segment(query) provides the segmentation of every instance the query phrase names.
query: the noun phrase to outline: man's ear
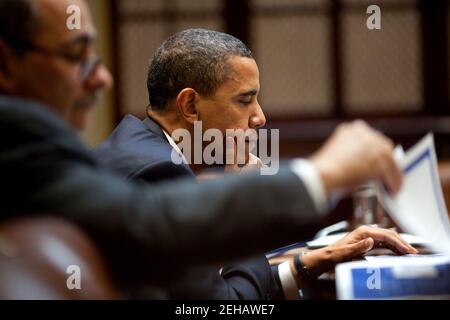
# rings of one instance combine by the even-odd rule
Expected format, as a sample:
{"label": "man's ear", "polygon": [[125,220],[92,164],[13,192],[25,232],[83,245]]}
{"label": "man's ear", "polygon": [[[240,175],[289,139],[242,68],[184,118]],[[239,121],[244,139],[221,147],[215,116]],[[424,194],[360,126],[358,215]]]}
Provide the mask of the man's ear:
{"label": "man's ear", "polygon": [[196,104],[196,99],[197,93],[194,89],[190,88],[184,88],[178,95],[176,99],[176,105],[181,115],[188,123],[193,124],[198,120],[198,112]]}
{"label": "man's ear", "polygon": [[0,38],[0,91],[7,92],[11,92],[14,88],[10,67],[10,62],[13,56],[13,54],[9,46]]}

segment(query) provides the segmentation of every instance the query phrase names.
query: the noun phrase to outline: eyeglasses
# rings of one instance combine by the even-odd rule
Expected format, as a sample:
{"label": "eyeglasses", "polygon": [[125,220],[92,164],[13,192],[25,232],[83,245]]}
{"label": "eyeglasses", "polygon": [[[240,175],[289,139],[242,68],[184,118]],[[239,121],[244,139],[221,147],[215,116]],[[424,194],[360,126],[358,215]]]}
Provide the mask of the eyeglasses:
{"label": "eyeglasses", "polygon": [[102,64],[102,62],[100,58],[96,56],[87,60],[82,54],[76,53],[72,53],[68,51],[58,50],[53,50],[42,47],[32,43],[28,44],[20,44],[12,44],[15,48],[24,51],[30,51],[39,52],[39,53],[60,58],[72,64],[78,64],[80,67],[80,81],[85,82],[98,66]]}

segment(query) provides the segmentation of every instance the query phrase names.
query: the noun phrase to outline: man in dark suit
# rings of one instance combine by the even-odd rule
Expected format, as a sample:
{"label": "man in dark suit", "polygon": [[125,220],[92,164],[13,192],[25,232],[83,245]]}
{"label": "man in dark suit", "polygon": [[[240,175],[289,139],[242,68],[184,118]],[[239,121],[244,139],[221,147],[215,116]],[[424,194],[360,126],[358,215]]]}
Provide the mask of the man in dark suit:
{"label": "man in dark suit", "polygon": [[[150,118],[142,121],[128,114],[122,121],[111,136],[92,152],[101,164],[112,169],[128,179],[144,181],[148,183],[153,183],[183,177],[191,178],[195,183],[195,174],[188,165],[184,163],[177,165],[172,162],[171,157],[173,150],[160,126]],[[172,297],[186,299],[263,299],[278,298],[283,296],[277,274],[273,275],[267,259],[263,255],[233,265],[225,265],[220,274],[219,267],[207,267],[194,269],[185,277],[171,288]]]}
{"label": "man in dark suit", "polygon": [[[196,184],[185,180],[153,186],[127,182],[104,169],[95,161],[77,137],[75,129],[81,130],[84,126],[88,111],[95,105],[97,94],[111,85],[111,75],[96,56],[93,47],[95,29],[84,1],[38,0],[0,0],[0,187],[2,220],[23,214],[42,213],[64,217],[75,222],[91,235],[107,258],[119,281],[133,289],[142,284],[163,287],[176,280],[194,266],[239,258],[295,241],[303,229],[316,225],[324,214],[318,211],[300,175],[291,167],[283,167],[277,175],[263,177],[255,174]],[[333,190],[352,186],[368,179],[381,178],[395,193],[401,186],[401,174],[391,155],[392,144],[362,124],[353,124],[340,129],[311,162],[319,173],[327,197]],[[69,5],[79,5],[82,17],[80,29],[66,29],[67,9]],[[377,235],[366,239],[354,239],[364,249],[382,240]],[[385,239],[400,251],[410,249],[392,235]],[[352,142],[351,152],[339,152],[356,133],[359,138]],[[147,297],[167,297],[163,291],[145,291]],[[263,194],[265,200],[250,204],[248,200]],[[366,154],[368,144],[377,154]],[[330,154],[334,155],[333,164],[326,160]],[[215,227],[220,224],[220,233]],[[264,237],[270,232],[272,237]]]}
{"label": "man in dark suit", "polygon": [[[225,135],[225,129],[257,129],[265,124],[264,114],[257,101],[259,90],[259,74],[251,52],[241,41],[227,34],[203,29],[189,29],[173,35],[158,49],[150,64],[147,81],[150,99],[147,118],[142,121],[131,115],[126,116],[108,139],[94,149],[93,153],[100,163],[129,179],[154,183],[183,176],[195,178],[194,170],[211,166],[204,163],[188,163],[185,156],[170,136],[176,130],[182,128],[194,135],[195,131],[193,121],[201,121],[206,128],[219,129]],[[290,274],[286,274],[282,266],[271,269],[264,255],[254,259],[225,266],[220,275],[217,268],[199,271],[187,278],[173,289],[184,298],[259,299],[270,297],[296,297],[296,284],[289,284],[286,278],[295,279]],[[304,264],[317,276],[321,274],[315,270],[326,258],[326,249],[309,252],[309,256],[302,257]],[[339,257],[337,261],[349,260],[362,253],[357,246]],[[183,162],[177,165],[172,159],[174,151],[180,153]],[[293,292],[288,292],[290,288],[294,288]]]}

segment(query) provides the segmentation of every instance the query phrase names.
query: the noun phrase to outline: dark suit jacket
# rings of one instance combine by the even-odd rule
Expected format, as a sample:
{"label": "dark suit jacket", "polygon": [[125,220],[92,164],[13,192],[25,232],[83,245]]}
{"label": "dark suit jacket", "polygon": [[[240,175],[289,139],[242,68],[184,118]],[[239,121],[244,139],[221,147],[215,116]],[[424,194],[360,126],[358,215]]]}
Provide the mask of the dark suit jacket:
{"label": "dark suit jacket", "polygon": [[[281,168],[277,175],[263,176],[252,174],[196,184],[189,179],[152,186],[126,181],[99,166],[77,137],[75,132],[48,109],[36,103],[0,96],[0,213],[0,217],[4,219],[22,214],[42,213],[64,217],[78,223],[97,243],[105,255],[119,280],[129,283],[149,283],[166,286],[177,275],[194,266],[241,258],[257,252],[262,252],[294,242],[312,227],[316,227],[320,219],[308,194],[300,179],[289,168]],[[248,201],[256,198],[260,201]],[[221,232],[216,232],[219,225]]]}
{"label": "dark suit jacket", "polygon": [[[127,115],[108,138],[92,151],[101,164],[119,173],[129,179],[137,179],[152,183],[183,176],[195,179],[195,175],[187,164],[175,165],[171,159],[172,147],[169,143],[161,128],[156,122],[149,118],[143,121],[131,115]],[[217,299],[268,299],[282,296],[282,290],[277,280],[277,275],[273,276],[271,269],[265,256],[261,256],[231,265],[225,265],[221,277],[218,272],[218,268],[204,268],[193,270],[190,275],[186,277],[174,287],[172,293],[174,298]]]}
{"label": "dark suit jacket", "polygon": [[171,160],[171,155],[172,149],[159,125],[150,119],[142,121],[131,115],[127,115],[108,138],[95,148],[92,153],[99,163],[128,179],[133,180],[141,180],[149,183],[153,183],[181,177],[185,177],[195,179],[195,176],[189,166],[184,164],[178,165],[174,164]]}

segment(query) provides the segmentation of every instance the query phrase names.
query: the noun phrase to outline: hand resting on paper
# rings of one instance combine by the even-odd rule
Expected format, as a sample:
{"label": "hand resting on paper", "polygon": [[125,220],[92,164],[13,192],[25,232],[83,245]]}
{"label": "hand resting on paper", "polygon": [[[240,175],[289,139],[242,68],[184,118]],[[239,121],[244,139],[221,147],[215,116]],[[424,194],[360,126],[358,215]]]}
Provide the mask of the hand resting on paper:
{"label": "hand resting on paper", "polygon": [[[367,226],[361,226],[341,239],[326,247],[319,249],[309,251],[301,257],[302,263],[309,271],[314,278],[318,277],[322,274],[333,269],[336,264],[354,259],[368,252],[373,248],[387,248],[400,255],[418,253],[418,251],[401,238],[397,232],[390,230]],[[298,279],[298,271],[296,269],[292,258],[291,261],[291,270]]]}

